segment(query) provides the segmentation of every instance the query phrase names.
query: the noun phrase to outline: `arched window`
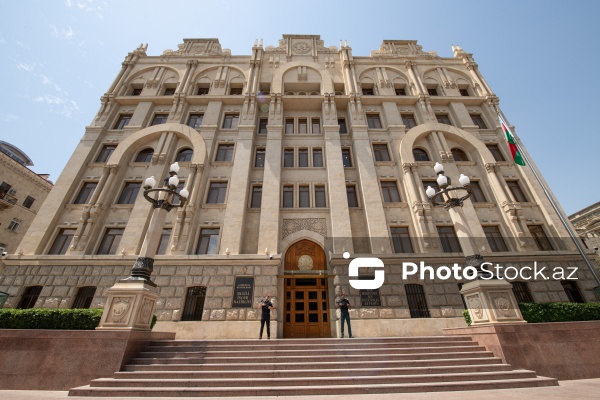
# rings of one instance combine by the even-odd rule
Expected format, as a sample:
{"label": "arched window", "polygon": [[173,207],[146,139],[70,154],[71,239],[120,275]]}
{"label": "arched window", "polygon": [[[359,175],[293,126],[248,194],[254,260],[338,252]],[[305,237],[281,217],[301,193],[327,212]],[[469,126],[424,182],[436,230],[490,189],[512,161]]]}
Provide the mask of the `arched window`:
{"label": "arched window", "polygon": [[458,148],[453,148],[452,147],[451,152],[455,161],[469,161],[469,160],[465,152],[462,150]]}
{"label": "arched window", "polygon": [[193,154],[193,150],[189,148],[185,148],[185,149],[180,150],[177,155],[175,161],[180,162],[187,162],[191,161]]}
{"label": "arched window", "polygon": [[416,149],[413,149],[413,155],[415,159],[415,161],[430,161],[429,157],[426,151],[422,149],[418,148],[414,148]]}
{"label": "arched window", "polygon": [[135,162],[150,162],[154,153],[153,149],[151,148],[146,148],[138,153],[135,159]]}

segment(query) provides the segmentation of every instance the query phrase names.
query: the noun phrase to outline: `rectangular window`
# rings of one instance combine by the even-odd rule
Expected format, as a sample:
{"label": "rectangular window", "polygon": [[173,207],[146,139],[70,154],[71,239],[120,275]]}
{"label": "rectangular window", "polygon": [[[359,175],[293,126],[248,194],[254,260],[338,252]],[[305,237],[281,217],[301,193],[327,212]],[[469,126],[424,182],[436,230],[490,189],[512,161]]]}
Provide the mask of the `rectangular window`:
{"label": "rectangular window", "polygon": [[439,185],[438,185],[437,181],[433,181],[423,180],[422,182],[425,190],[429,187],[432,187],[436,192],[436,193],[440,191]]}
{"label": "rectangular window", "polygon": [[519,181],[512,181],[506,181],[508,187],[513,196],[514,200],[517,202],[528,202],[528,200],[521,188],[518,182]]}
{"label": "rectangular window", "polygon": [[142,88],[133,88],[132,93],[131,91],[131,96],[137,96],[141,95],[142,91]]}
{"label": "rectangular window", "polygon": [[20,309],[26,309],[33,308],[38,299],[43,287],[41,286],[29,286],[31,287],[26,287],[22,297],[17,308]]}
{"label": "rectangular window", "polygon": [[68,250],[74,236],[76,229],[70,229],[64,228],[59,230],[59,232],[52,245],[50,249],[48,254],[55,255],[62,255],[66,254],[67,250]]}
{"label": "rectangular window", "polygon": [[168,114],[155,114],[155,115],[151,123],[151,126],[162,124],[164,124],[166,123],[168,118]]}
{"label": "rectangular window", "polygon": [[438,96],[438,93],[436,88],[427,88],[428,94],[431,96]]}
{"label": "rectangular window", "polygon": [[346,120],[345,118],[338,118],[339,132],[339,134],[346,134],[348,133],[347,129]]}
{"label": "rectangular window", "polygon": [[188,287],[184,307],[181,318],[181,321],[201,321],[202,319],[203,309],[205,301],[206,295],[206,287],[198,286]]}
{"label": "rectangular window", "polygon": [[320,134],[320,118],[311,118],[311,132],[314,134]]}
{"label": "rectangular window", "polygon": [[195,253],[199,255],[217,254],[218,243],[219,241],[220,228],[205,228],[200,230],[201,231],[197,247]]}
{"label": "rectangular window", "polygon": [[222,129],[237,129],[239,121],[239,114],[226,114],[224,118]]}
{"label": "rectangular window", "polygon": [[126,182],[117,202],[117,204],[134,204],[142,184],[141,182]]}
{"label": "rectangular window", "polygon": [[202,123],[203,119],[203,114],[190,114],[187,125],[193,128],[194,129],[199,129]]}
{"label": "rectangular window", "polygon": [[232,87],[231,89],[230,87],[230,95],[242,95],[243,93],[243,88],[239,87],[241,88],[236,87]]}
{"label": "rectangular window", "polygon": [[466,88],[464,89],[459,89],[460,95],[462,96],[469,97],[470,95],[467,89]]}
{"label": "rectangular window", "polygon": [[114,127],[114,129],[122,129],[130,123],[132,116],[131,114],[122,114],[124,115],[120,115],[118,120]]}
{"label": "rectangular window", "polygon": [[102,163],[106,162],[112,154],[116,148],[116,145],[104,145],[101,151],[95,161],[95,162]]}
{"label": "rectangular window", "polygon": [[415,119],[414,114],[401,114],[401,117],[404,125],[407,130],[412,128],[416,126],[417,124]]}
{"label": "rectangular window", "polygon": [[97,186],[97,182],[84,182],[83,186],[75,199],[74,204],[87,204],[91,198],[94,191]]}
{"label": "rectangular window", "polygon": [[223,204],[225,201],[227,189],[227,182],[211,182],[209,189],[208,197],[207,202],[209,204]]}
{"label": "rectangular window", "polygon": [[487,144],[486,146],[488,149],[492,154],[496,162],[497,161],[505,161],[505,159],[502,153],[497,144]]}
{"label": "rectangular window", "polygon": [[307,167],[309,166],[308,157],[308,149],[304,148],[300,148],[298,151],[299,158],[299,162],[298,166],[301,167]]}
{"label": "rectangular window", "polygon": [[255,162],[254,166],[257,168],[262,168],[264,167],[265,159],[265,149],[263,148],[258,148],[256,149],[255,158]]}
{"label": "rectangular window", "polygon": [[437,228],[442,247],[443,252],[447,253],[462,252],[462,249],[459,242],[454,229],[452,226],[438,226]]}
{"label": "rectangular window", "polygon": [[11,222],[9,224],[7,228],[9,231],[16,232],[22,222],[22,220],[15,218],[13,218]]}
{"label": "rectangular window", "polygon": [[481,188],[479,184],[479,181],[471,181],[470,186],[470,190],[471,188],[472,192],[471,196],[472,202],[485,202],[487,201]]}
{"label": "rectangular window", "polygon": [[553,247],[545,233],[541,225],[529,225],[528,228],[536,244],[537,248],[541,251],[549,251],[554,250]]}
{"label": "rectangular window", "polygon": [[210,88],[208,87],[199,87],[197,93],[197,95],[208,95],[210,90]]}
{"label": "rectangular window", "polygon": [[27,196],[23,202],[23,207],[30,209],[35,200],[33,197],[29,196]]}
{"label": "rectangular window", "polygon": [[398,189],[396,181],[381,181],[381,186],[383,197],[385,203],[394,202],[400,202],[400,198]]}
{"label": "rectangular window", "polygon": [[352,162],[351,153],[349,148],[342,148],[342,156],[343,166],[346,167],[352,167]]}
{"label": "rectangular window", "polygon": [[234,144],[219,144],[218,146],[217,153],[215,161],[220,162],[225,162],[232,161],[234,146]]}
{"label": "rectangular window", "polygon": [[253,208],[259,208],[261,207],[262,195],[262,186],[257,185],[252,187],[251,202],[250,207]]}
{"label": "rectangular window", "polygon": [[427,304],[425,293],[422,285],[416,284],[406,284],[405,289],[411,318],[430,318],[431,316]]}
{"label": "rectangular window", "polygon": [[318,148],[314,148],[313,151],[313,167],[318,168],[323,167],[323,158],[322,149]]}
{"label": "rectangular window", "polygon": [[290,185],[287,185],[283,187],[283,208],[293,208],[294,204],[294,187]]}
{"label": "rectangular window", "polygon": [[305,185],[300,185],[299,188],[299,207],[304,208],[310,207],[310,195],[309,186]]}
{"label": "rectangular window", "polygon": [[259,121],[258,134],[267,134],[267,130],[268,120],[267,118],[260,118]]}
{"label": "rectangular window", "polygon": [[398,96],[406,96],[406,90],[403,88],[396,88],[395,90],[395,94]]}
{"label": "rectangular window", "polygon": [[374,95],[374,91],[373,88],[362,88],[362,94],[365,95]]}
{"label": "rectangular window", "polygon": [[349,207],[353,208],[358,207],[358,200],[356,190],[356,186],[354,185],[347,185],[346,188],[347,195],[348,207]]}
{"label": "rectangular window", "polygon": [[488,129],[488,128],[483,119],[481,115],[476,114],[472,114],[470,115],[474,125],[476,125],[480,128],[478,129]]}
{"label": "rectangular window", "polygon": [[79,287],[78,291],[72,306],[71,309],[87,309],[91,306],[96,290],[96,286],[88,286],[86,287]]}
{"label": "rectangular window", "polygon": [[171,96],[175,94],[175,88],[166,88],[163,94],[165,96]]}
{"label": "rectangular window", "polygon": [[289,168],[294,167],[294,149],[284,149],[284,167],[288,167]]}
{"label": "rectangular window", "polygon": [[517,303],[527,302],[525,303],[532,303],[534,302],[527,284],[527,282],[515,282],[511,282],[512,286],[512,290],[514,295]]}
{"label": "rectangular window", "polygon": [[293,134],[294,132],[294,119],[292,118],[286,118],[285,123],[285,133],[288,134]]}
{"label": "rectangular window", "polygon": [[484,226],[483,229],[489,245],[492,252],[504,252],[508,251],[508,249],[498,226]]}
{"label": "rectangular window", "polygon": [[321,208],[326,206],[325,190],[325,186],[321,185],[317,185],[316,187],[315,185],[315,207]]}
{"label": "rectangular window", "polygon": [[448,115],[446,114],[435,114],[436,118],[439,124],[440,123],[449,125],[453,125],[452,124]]}
{"label": "rectangular window", "polygon": [[123,228],[108,228],[105,233],[97,252],[98,255],[114,255],[118,250],[119,244],[123,234],[124,230]]}
{"label": "rectangular window", "polygon": [[387,144],[373,144],[373,148],[375,160],[378,161],[391,161],[389,152]]}
{"label": "rectangular window", "polygon": [[391,227],[391,233],[394,250],[395,253],[412,253],[414,252],[410,238],[409,231],[407,227]]}
{"label": "rectangular window", "polygon": [[156,253],[158,255],[162,255],[166,254],[171,236],[172,230],[171,228],[163,228],[161,232],[161,234]]}
{"label": "rectangular window", "polygon": [[382,126],[379,114],[366,114],[367,118],[368,128],[371,129],[382,129]]}
{"label": "rectangular window", "polygon": [[298,133],[300,134],[304,134],[308,133],[308,123],[306,118],[299,118],[298,121]]}

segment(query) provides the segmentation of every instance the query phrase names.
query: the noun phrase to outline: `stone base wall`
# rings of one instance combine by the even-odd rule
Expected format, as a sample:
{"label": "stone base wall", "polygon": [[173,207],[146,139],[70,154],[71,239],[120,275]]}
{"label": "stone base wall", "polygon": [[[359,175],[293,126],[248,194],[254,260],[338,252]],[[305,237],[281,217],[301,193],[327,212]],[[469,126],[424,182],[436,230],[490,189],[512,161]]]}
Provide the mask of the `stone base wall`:
{"label": "stone base wall", "polygon": [[[260,318],[255,321],[196,321],[182,322],[158,321],[153,330],[159,332],[171,332],[175,333],[178,340],[183,339],[258,339],[260,331]],[[272,338],[282,337],[278,330],[280,324],[272,318],[270,326]],[[263,333],[263,339],[267,339],[266,326]]]}
{"label": "stone base wall", "polygon": [[[431,318],[399,319],[381,319],[369,320],[363,319],[355,320],[351,320],[351,324],[353,336],[358,338],[371,337],[397,337],[420,336],[439,336],[444,334],[444,329],[449,328],[467,327],[463,317],[459,318]],[[338,333],[340,332],[340,319],[336,323]],[[347,338],[348,332],[346,325],[344,331]]]}
{"label": "stone base wall", "polygon": [[174,339],[176,334],[159,332],[123,331],[76,331],[54,330],[0,330],[0,387],[4,390],[67,390],[71,388],[88,384],[93,378],[110,377],[148,344],[152,340]]}
{"label": "stone base wall", "polygon": [[468,335],[491,351],[505,362],[510,364],[515,368],[521,368],[536,371],[537,375],[556,378],[560,380],[600,378],[600,321],[584,321],[578,322],[511,324],[499,324],[474,327],[444,329],[444,335]]}

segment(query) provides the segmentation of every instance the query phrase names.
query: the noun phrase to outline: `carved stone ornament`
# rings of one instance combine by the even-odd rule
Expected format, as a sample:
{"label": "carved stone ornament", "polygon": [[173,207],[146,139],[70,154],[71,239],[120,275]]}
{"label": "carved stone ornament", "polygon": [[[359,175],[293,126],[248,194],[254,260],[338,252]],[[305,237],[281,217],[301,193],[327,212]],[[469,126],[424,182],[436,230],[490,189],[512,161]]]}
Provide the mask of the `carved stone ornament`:
{"label": "carved stone ornament", "polygon": [[505,317],[509,317],[514,313],[512,313],[510,305],[510,301],[508,300],[504,294],[500,294],[492,299],[493,303],[494,304],[496,309]]}
{"label": "carved stone ornament", "polygon": [[313,260],[311,256],[306,254],[301,256],[300,256],[298,260],[298,269],[301,270],[310,270],[312,269],[314,265]]}
{"label": "carved stone ornament", "polygon": [[142,307],[140,311],[140,322],[144,324],[149,324],[150,322],[152,309],[153,307],[154,301],[150,299],[146,298],[143,303]]}
{"label": "carved stone ornament", "polygon": [[301,230],[307,230],[315,232],[323,236],[323,237],[327,236],[327,232],[326,221],[324,218],[301,218],[297,219],[283,219],[282,235],[282,239],[292,234]]}
{"label": "carved stone ornament", "polygon": [[481,319],[483,318],[483,311],[481,302],[479,298],[479,295],[475,295],[470,297],[469,298],[468,296],[467,301],[469,305],[469,310],[473,312],[476,318]]}
{"label": "carved stone ornament", "polygon": [[114,322],[119,322],[126,316],[131,304],[130,305],[131,298],[123,297],[116,297],[113,303],[112,310],[112,314]]}
{"label": "carved stone ornament", "polygon": [[311,45],[307,42],[295,42],[292,46],[292,50],[293,54],[306,54],[310,52],[311,50]]}

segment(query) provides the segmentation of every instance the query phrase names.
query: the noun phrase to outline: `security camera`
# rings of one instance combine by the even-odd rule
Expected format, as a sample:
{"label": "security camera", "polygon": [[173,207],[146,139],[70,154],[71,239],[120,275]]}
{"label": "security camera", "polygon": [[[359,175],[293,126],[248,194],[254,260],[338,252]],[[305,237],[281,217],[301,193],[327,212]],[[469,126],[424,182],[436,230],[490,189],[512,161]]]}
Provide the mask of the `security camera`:
{"label": "security camera", "polygon": [[269,259],[272,260],[273,259],[273,255],[269,255]]}
{"label": "security camera", "polygon": [[4,257],[8,255],[9,254],[5,251],[1,253],[1,256]]}

